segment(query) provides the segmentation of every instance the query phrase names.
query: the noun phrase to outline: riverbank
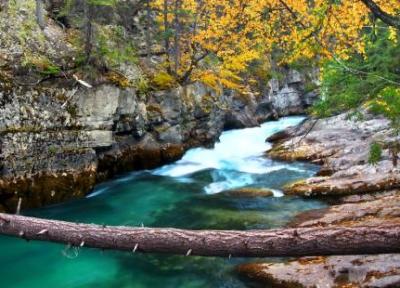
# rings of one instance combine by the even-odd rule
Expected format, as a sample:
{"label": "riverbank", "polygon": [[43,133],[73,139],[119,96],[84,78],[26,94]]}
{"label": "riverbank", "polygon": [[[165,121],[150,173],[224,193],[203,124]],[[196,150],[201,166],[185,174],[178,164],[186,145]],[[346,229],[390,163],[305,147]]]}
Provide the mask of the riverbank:
{"label": "riverbank", "polygon": [[[377,226],[387,223],[400,223],[400,214],[399,171],[388,148],[384,148],[381,159],[374,165],[368,164],[370,143],[381,141],[391,141],[395,139],[388,120],[364,112],[362,120],[351,119],[348,113],[326,119],[310,119],[301,125],[271,136],[269,140],[275,140],[275,146],[267,153],[271,158],[289,161],[300,160],[323,164],[318,176],[310,178],[285,186],[284,194],[312,198],[325,199],[336,204],[328,208],[300,213],[288,226],[295,227],[338,227],[361,226]],[[258,283],[275,287],[331,287],[397,287],[400,283],[400,257],[396,254],[391,255],[359,256],[339,256],[297,259],[284,264],[267,263],[263,264],[249,264],[238,267],[238,272]]]}

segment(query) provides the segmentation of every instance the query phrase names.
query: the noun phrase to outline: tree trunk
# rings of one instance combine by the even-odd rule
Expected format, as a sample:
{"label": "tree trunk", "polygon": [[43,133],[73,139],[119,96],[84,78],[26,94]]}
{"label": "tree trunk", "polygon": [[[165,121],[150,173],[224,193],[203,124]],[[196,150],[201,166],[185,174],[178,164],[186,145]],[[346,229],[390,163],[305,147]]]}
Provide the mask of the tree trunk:
{"label": "tree trunk", "polygon": [[85,63],[89,63],[92,52],[92,42],[93,32],[92,27],[93,9],[92,4],[87,1],[85,1],[84,6],[84,12],[85,22],[84,26],[85,36]]}
{"label": "tree trunk", "polygon": [[36,0],[36,12],[35,10],[36,18],[37,22],[40,28],[43,29],[45,28],[45,22],[44,13],[43,0]]}
{"label": "tree trunk", "polygon": [[175,64],[174,70],[176,75],[180,74],[178,72],[180,65],[181,49],[180,44],[180,40],[181,34],[180,36],[181,28],[180,18],[181,10],[180,12],[182,4],[180,0],[175,0],[174,17],[174,46],[174,66]]}
{"label": "tree trunk", "polygon": [[19,237],[28,240],[36,240],[56,242],[75,246],[117,250],[188,255],[214,256],[269,257],[365,254],[390,253],[400,253],[400,225],[388,225],[380,227],[354,227],[350,228],[336,227],[241,231],[215,230],[184,230],[169,228],[149,228],[109,227],[91,224],[79,224],[61,221],[41,219],[16,215],[11,215],[0,213],[0,234]]}
{"label": "tree trunk", "polygon": [[152,45],[151,44],[151,37],[152,20],[151,11],[150,0],[146,0],[146,24],[147,28],[145,32],[146,32],[145,38],[146,40],[147,59],[149,61],[151,58]]}
{"label": "tree trunk", "polygon": [[171,51],[170,50],[170,37],[169,35],[170,31],[170,27],[168,19],[168,0],[164,0],[163,3],[163,12],[164,32],[164,46],[166,54],[167,72],[170,73],[172,72],[171,66],[170,55]]}

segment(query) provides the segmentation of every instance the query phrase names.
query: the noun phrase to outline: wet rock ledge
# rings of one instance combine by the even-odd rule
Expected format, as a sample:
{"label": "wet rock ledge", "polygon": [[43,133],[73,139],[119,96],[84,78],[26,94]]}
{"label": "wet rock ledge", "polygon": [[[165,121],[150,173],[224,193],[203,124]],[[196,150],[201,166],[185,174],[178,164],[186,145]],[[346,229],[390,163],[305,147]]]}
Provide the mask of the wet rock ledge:
{"label": "wet rock ledge", "polygon": [[315,120],[311,119],[306,121],[302,126],[293,128],[274,136],[270,140],[276,140],[273,148],[266,153],[271,158],[288,161],[309,161],[323,165],[317,177],[314,177],[288,185],[284,188],[286,195],[296,195],[309,197],[332,196],[341,196],[387,190],[400,187],[400,167],[395,166],[389,149],[384,149],[382,159],[375,165],[368,164],[369,153],[371,144],[375,142],[389,142],[396,139],[388,120],[365,113],[362,120],[351,119],[351,114],[343,114],[326,119]]}
{"label": "wet rock ledge", "polygon": [[[298,259],[287,260],[282,263],[250,263],[239,266],[237,270],[241,276],[253,282],[255,287],[304,287],[308,288],[321,287],[327,288],[368,287],[400,287],[400,254],[383,254],[378,255],[331,256],[327,257],[306,257]],[[342,198],[338,204],[324,209],[310,211],[302,213],[289,225],[295,227],[370,226],[375,226],[383,224],[400,224],[400,191],[395,190],[371,195],[355,195]]]}
{"label": "wet rock ledge", "polygon": [[[269,140],[275,141],[275,145],[267,154],[276,159],[311,161],[322,164],[321,175],[286,186],[285,194],[306,197],[316,197],[333,200],[335,205],[322,209],[308,211],[300,214],[288,225],[292,227],[377,226],[384,224],[400,224],[400,190],[397,189],[400,177],[398,169],[393,163],[389,151],[384,150],[382,159],[374,166],[367,164],[370,144],[375,141],[394,141],[388,120],[364,113],[364,121],[349,120],[349,115],[342,115],[316,121],[311,119],[301,125],[272,136]],[[245,264],[236,268],[239,274],[257,287],[327,287],[345,288],[352,287],[400,287],[400,254],[386,254],[384,255],[368,255],[313,257],[286,260],[282,263],[270,262]]]}

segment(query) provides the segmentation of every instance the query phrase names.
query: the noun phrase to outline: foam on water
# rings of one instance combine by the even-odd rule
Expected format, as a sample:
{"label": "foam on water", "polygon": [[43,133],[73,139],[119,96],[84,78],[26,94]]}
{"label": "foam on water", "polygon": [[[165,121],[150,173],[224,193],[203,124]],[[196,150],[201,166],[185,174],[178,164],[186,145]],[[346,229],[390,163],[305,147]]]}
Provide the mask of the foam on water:
{"label": "foam on water", "polygon": [[[187,176],[196,172],[209,169],[214,169],[218,172],[213,173],[214,182],[204,187],[205,192],[211,194],[220,192],[225,190],[247,186],[255,183],[253,174],[265,174],[283,169],[293,170],[301,168],[290,165],[275,162],[263,157],[263,153],[271,147],[271,144],[265,141],[267,137],[290,126],[296,125],[305,118],[300,116],[283,118],[278,121],[267,122],[258,127],[236,130],[226,131],[220,137],[219,141],[215,144],[214,148],[209,149],[205,148],[195,148],[190,150],[184,155],[182,159],[170,165],[167,165],[153,171],[153,174],[157,175],[173,177],[180,177]],[[231,172],[240,172],[240,175]]]}

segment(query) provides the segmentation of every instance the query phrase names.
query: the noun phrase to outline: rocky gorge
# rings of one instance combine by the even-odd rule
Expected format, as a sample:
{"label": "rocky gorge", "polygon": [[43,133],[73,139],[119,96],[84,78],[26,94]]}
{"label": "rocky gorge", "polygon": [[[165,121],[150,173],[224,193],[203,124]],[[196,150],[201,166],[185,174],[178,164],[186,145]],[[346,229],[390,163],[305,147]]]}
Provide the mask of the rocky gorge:
{"label": "rocky gorge", "polygon": [[[400,254],[356,255],[335,255],[342,253],[396,253],[400,215],[399,125],[398,31],[389,27],[364,40],[364,31],[328,31],[323,23],[335,9],[317,7],[320,2],[234,1],[52,0],[5,0],[0,3],[0,210],[2,283],[4,287],[236,287],[341,287],[400,287]],[[170,228],[201,232],[208,231],[247,234],[258,243],[253,254],[236,254],[230,250],[217,254],[198,254],[191,237],[169,238],[178,249],[161,250],[174,255],[158,255],[159,250],[146,250],[148,230],[159,241],[154,229]],[[34,225],[37,218],[59,220],[69,223],[97,224],[100,231],[113,226],[142,227],[140,242],[129,237],[128,253],[115,251],[116,235],[125,239],[123,233],[110,231],[111,253],[97,252],[87,239],[101,237],[101,232],[87,238],[78,233],[73,240],[57,241],[67,246],[44,242],[19,241],[6,235],[28,240],[53,241],[55,222],[44,222],[43,226]],[[343,23],[366,13],[378,18],[371,9],[352,3],[347,7],[343,1],[327,1],[326,7],[338,8],[344,6],[345,16],[337,15]],[[240,256],[280,255],[316,255],[326,256],[295,258],[262,258],[254,262]],[[270,244],[252,230],[275,230],[280,239]],[[323,237],[328,231],[345,231],[331,242]],[[322,230],[312,241],[301,230]],[[30,219],[29,225],[18,227],[12,218]],[[254,250],[244,238],[236,244],[241,249]],[[283,242],[280,254],[261,254],[260,248],[271,252]],[[202,235],[200,246],[219,248]],[[322,17],[319,26],[310,35],[308,30],[318,22],[314,17]],[[303,253],[288,254],[292,246]],[[366,44],[354,43],[356,34]],[[68,236],[71,230],[66,229],[57,235]],[[377,242],[391,247],[381,251]],[[335,248],[318,251],[318,245]],[[384,228],[391,236],[390,241],[384,234]],[[327,52],[338,55],[331,59]],[[199,255],[220,257],[195,257]]]}
{"label": "rocky gorge", "polygon": [[[15,208],[19,198],[23,198],[24,208],[36,207],[65,200],[72,197],[80,197],[89,192],[95,184],[112,176],[129,170],[154,168],[163,164],[179,159],[188,148],[203,145],[211,145],[224,129],[249,127],[286,114],[295,107],[300,114],[307,105],[298,105],[305,98],[299,90],[290,98],[285,98],[279,87],[269,95],[265,95],[261,100],[251,94],[245,101],[234,95],[219,95],[199,84],[153,93],[142,100],[134,89],[123,89],[110,85],[103,85],[89,89],[78,87],[69,90],[50,87],[29,90],[17,88],[7,91],[2,90],[1,121],[1,156],[2,162],[0,187],[3,210],[11,211]],[[289,84],[299,84],[301,79],[288,80]],[[282,104],[284,97],[286,102]]]}
{"label": "rocky gorge", "polygon": [[[63,72],[58,76],[44,74],[55,68],[55,63],[67,71],[76,64],[76,48],[68,41],[72,28],[66,31],[50,17],[44,30],[32,24],[32,32],[26,35],[13,35],[6,33],[7,22],[11,21],[21,29],[33,21],[30,9],[31,1],[24,1],[17,6],[1,20],[0,69],[0,211],[14,211],[21,200],[23,209],[42,206],[84,196],[93,188],[95,184],[127,171],[153,168],[180,158],[189,147],[212,145],[224,129],[249,127],[280,116],[303,113],[316,97],[315,93],[307,91],[307,84],[316,72],[303,73],[290,69],[283,70],[281,78],[264,83],[266,93],[242,95],[231,91],[217,91],[199,83],[174,87],[149,89],[143,79],[146,64],[121,64],[118,73],[111,71],[104,73]],[[122,12],[113,16],[115,21],[124,16]],[[50,6],[48,14],[56,8]]]}

